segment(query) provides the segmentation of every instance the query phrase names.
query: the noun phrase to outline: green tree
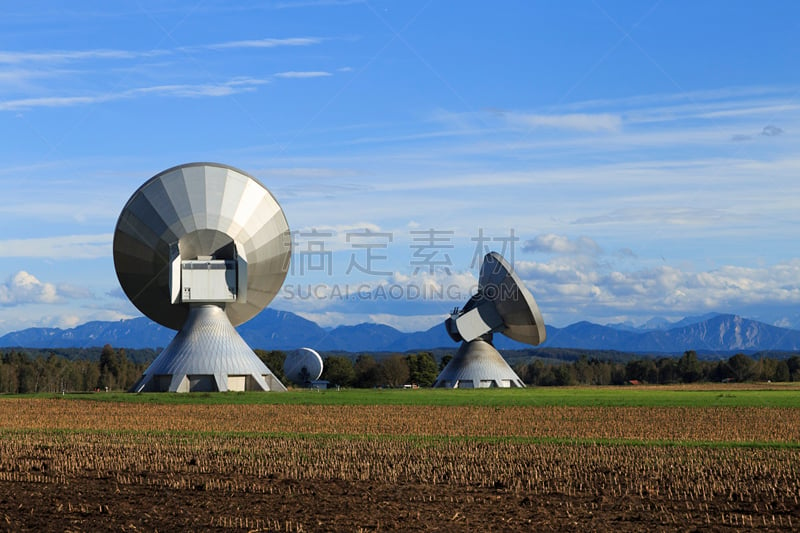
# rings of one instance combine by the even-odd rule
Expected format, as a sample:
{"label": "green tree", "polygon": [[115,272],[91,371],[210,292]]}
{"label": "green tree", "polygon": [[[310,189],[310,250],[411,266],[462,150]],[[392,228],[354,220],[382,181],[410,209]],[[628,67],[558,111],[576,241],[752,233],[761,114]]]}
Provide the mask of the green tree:
{"label": "green tree", "polygon": [[355,383],[355,387],[366,388],[372,388],[380,385],[381,379],[381,375],[380,368],[376,360],[372,356],[363,354],[357,357],[354,367],[356,376]]}
{"label": "green tree", "polygon": [[345,387],[350,386],[355,382],[356,375],[353,364],[349,358],[340,356],[329,356],[324,361],[322,379],[329,381],[332,385]]}
{"label": "green tree", "polygon": [[652,359],[636,359],[627,363],[625,368],[627,380],[636,380],[651,383],[658,383],[658,370],[655,363]]}
{"label": "green tree", "polygon": [[612,363],[600,361],[596,359],[591,359],[589,362],[591,370],[591,384],[596,385],[610,385],[612,382],[612,370],[613,366]]}
{"label": "green tree", "polygon": [[787,362],[788,361],[782,360],[777,362],[775,369],[775,373],[773,381],[780,382],[786,382],[790,381],[790,376],[791,376]]}
{"label": "green tree", "polygon": [[762,357],[755,363],[756,371],[756,378],[760,381],[771,381],[775,380],[775,376],[777,369],[778,361],[774,359],[766,357]]}
{"label": "green tree", "polygon": [[786,361],[790,374],[790,381],[800,381],[800,356],[795,355],[786,360]]}
{"label": "green tree", "polygon": [[442,358],[439,364],[439,370],[442,371],[449,363],[453,358],[453,355],[449,354],[445,354]]}
{"label": "green tree", "polygon": [[560,364],[555,367],[553,371],[554,379],[554,385],[561,386],[575,385],[576,383],[575,370],[573,365],[569,364]]}
{"label": "green tree", "polygon": [[117,355],[110,344],[107,344],[103,346],[99,361],[99,368],[100,374],[97,385],[101,389],[105,388],[112,389],[116,388],[116,378],[119,372],[119,367]]}
{"label": "green tree", "polygon": [[381,361],[380,365],[381,369],[381,374],[384,384],[390,387],[399,387],[408,382],[410,374],[409,367],[405,357],[401,355],[393,355]]}
{"label": "green tree", "polygon": [[525,371],[521,376],[524,382],[527,384],[539,386],[551,386],[555,384],[556,380],[554,373],[554,367],[550,364],[544,364],[540,359],[536,359],[530,363]]}
{"label": "green tree", "polygon": [[44,362],[44,377],[42,390],[49,392],[60,392],[66,388],[65,377],[69,367],[69,362],[64,358],[51,353]]}
{"label": "green tree", "polygon": [[287,379],[284,372],[284,364],[286,357],[286,352],[279,350],[274,350],[268,351],[257,349],[254,352],[270,370],[277,379],[286,385]]}
{"label": "green tree", "polygon": [[79,390],[89,391],[95,389],[100,379],[100,374],[99,365],[94,362],[85,360],[80,362],[81,383]]}
{"label": "green tree", "polygon": [[692,383],[701,380],[703,374],[700,362],[698,359],[697,354],[694,350],[689,350],[684,352],[683,356],[679,360],[677,366],[678,371],[681,381],[688,383]]}
{"label": "green tree", "polygon": [[18,365],[11,358],[4,355],[0,364],[0,392],[5,393],[18,393]]}
{"label": "green tree", "polygon": [[37,371],[32,361],[27,360],[17,367],[18,373],[18,387],[17,391],[20,393],[31,393],[38,392],[38,376]]}
{"label": "green tree", "polygon": [[101,389],[107,388],[110,390],[126,390],[133,386],[140,373],[139,368],[128,359],[124,349],[115,351],[110,344],[106,344],[102,349],[99,361],[99,375],[96,386]]}
{"label": "green tree", "polygon": [[618,363],[613,363],[611,371],[611,384],[616,385],[623,385],[626,380],[625,365]]}
{"label": "green tree", "polygon": [[573,374],[575,377],[575,381],[579,384],[590,384],[592,381],[592,370],[589,365],[588,359],[586,355],[582,355],[572,364],[573,368]]}
{"label": "green tree", "polygon": [[661,357],[656,362],[657,373],[656,376],[656,381],[651,381],[655,383],[668,384],[678,381],[677,361],[671,357]]}
{"label": "green tree", "polygon": [[730,372],[732,378],[739,382],[750,381],[756,377],[756,373],[755,362],[751,358],[744,354],[739,353],[731,357],[727,362],[727,367]]}
{"label": "green tree", "polygon": [[409,370],[409,381],[422,387],[428,387],[432,385],[438,377],[439,371],[436,361],[432,354],[428,352],[420,352],[416,354],[411,354],[406,357],[407,363]]}

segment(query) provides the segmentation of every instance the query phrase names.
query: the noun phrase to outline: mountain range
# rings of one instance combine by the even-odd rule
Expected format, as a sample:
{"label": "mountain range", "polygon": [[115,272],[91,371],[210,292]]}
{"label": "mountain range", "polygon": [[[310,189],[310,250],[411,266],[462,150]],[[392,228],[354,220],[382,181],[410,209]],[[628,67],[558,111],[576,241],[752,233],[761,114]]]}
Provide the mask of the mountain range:
{"label": "mountain range", "polygon": [[[600,325],[588,322],[580,322],[561,328],[547,326],[547,341],[540,346],[544,348],[567,348],[660,354],[680,354],[689,349],[705,354],[753,353],[760,351],[800,351],[800,331],[778,327],[730,314],[711,314],[698,317],[688,317],[677,323],[656,320],[637,328],[624,324]],[[402,332],[387,325],[368,323],[326,329],[311,321],[289,312],[267,309],[236,329],[252,348],[288,350],[306,346],[320,351],[367,352],[397,352],[456,347],[441,323],[423,332]],[[176,333],[144,317],[111,322],[93,321],[70,329],[48,328],[29,328],[0,336],[0,347],[51,348],[85,348],[109,344],[117,348],[158,348],[166,346]],[[500,350],[526,349],[531,347],[496,334],[493,343]]]}

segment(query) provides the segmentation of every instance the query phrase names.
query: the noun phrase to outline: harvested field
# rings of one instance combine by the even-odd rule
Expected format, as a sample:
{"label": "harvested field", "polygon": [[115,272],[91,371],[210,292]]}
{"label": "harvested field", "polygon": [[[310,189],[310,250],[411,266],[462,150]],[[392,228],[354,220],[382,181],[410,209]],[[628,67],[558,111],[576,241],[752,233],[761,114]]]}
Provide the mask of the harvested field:
{"label": "harvested field", "polygon": [[366,435],[401,435],[457,437],[516,437],[574,439],[630,439],[644,441],[683,441],[800,443],[800,409],[759,407],[709,408],[687,407],[566,407],[382,405],[214,405],[118,403],[62,400],[57,399],[10,399],[0,402],[0,411],[5,429],[37,429],[138,431],[233,432],[287,434]]}
{"label": "harvested field", "polygon": [[275,531],[448,531],[617,530],[794,530],[800,523],[800,421],[797,409],[758,407],[574,407],[358,405],[228,405],[148,404],[33,398],[0,399],[0,531],[186,530]]}

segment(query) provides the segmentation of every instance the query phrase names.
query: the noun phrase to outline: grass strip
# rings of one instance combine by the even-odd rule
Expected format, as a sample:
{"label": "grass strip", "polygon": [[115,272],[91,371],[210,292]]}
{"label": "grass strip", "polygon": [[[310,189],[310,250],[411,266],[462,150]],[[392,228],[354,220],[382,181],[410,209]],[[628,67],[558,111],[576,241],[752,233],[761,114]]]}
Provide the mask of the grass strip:
{"label": "grass strip", "polygon": [[44,398],[106,402],[156,404],[239,405],[267,404],[276,405],[392,405],[461,406],[477,406],[500,407],[508,406],[631,407],[767,407],[800,408],[800,387],[765,386],[761,387],[754,386],[725,388],[697,386],[693,387],[683,386],[669,387],[657,386],[627,387],[549,387],[545,388],[457,390],[435,389],[375,389],[361,390],[357,389],[320,391],[298,390],[281,393],[243,392],[209,393],[87,393],[24,395],[7,395],[0,398]]}
{"label": "grass strip", "polygon": [[726,449],[800,449],[800,442],[750,441],[721,441],[653,439],[602,438],[544,437],[518,436],[459,436],[375,434],[365,435],[333,433],[248,432],[226,431],[156,430],[112,430],[90,429],[0,429],[0,438],[12,437],[29,434],[33,435],[50,436],[55,440],[72,435],[99,435],[111,437],[124,437],[136,441],[135,437],[140,437],[144,440],[153,439],[191,444],[201,444],[204,440],[244,438],[251,439],[271,439],[350,442],[354,441],[379,442],[387,441],[416,443],[422,445],[446,445],[452,443],[506,444],[521,445],[597,446],[616,447],[703,448]]}

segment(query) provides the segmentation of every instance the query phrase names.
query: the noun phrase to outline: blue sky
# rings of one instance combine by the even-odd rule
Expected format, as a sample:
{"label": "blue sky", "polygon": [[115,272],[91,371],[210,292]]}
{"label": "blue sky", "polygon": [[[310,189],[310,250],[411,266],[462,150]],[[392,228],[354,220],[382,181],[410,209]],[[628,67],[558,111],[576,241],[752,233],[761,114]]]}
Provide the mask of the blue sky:
{"label": "blue sky", "polygon": [[735,313],[780,325],[800,327],[800,179],[800,5],[794,2],[584,1],[565,2],[319,1],[173,1],[125,2],[5,2],[0,13],[0,334],[32,326],[71,327],[89,320],[114,320],[138,315],[120,292],[110,246],[116,219],[128,198],[146,179],[171,166],[192,161],[215,161],[235,166],[259,178],[279,200],[297,237],[294,266],[272,307],[297,312],[327,327],[373,320],[411,331],[430,327],[467,298],[477,282],[475,257],[490,249],[504,252],[536,297],[546,322],[559,327],[580,320],[642,323],[655,316],[671,319],[713,311]]}

